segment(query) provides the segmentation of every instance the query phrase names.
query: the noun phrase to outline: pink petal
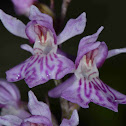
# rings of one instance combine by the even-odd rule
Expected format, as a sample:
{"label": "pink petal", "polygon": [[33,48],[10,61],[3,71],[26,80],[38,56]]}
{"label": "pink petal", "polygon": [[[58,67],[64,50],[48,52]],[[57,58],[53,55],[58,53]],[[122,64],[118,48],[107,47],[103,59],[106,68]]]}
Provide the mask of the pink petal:
{"label": "pink petal", "polygon": [[97,42],[93,43],[89,43],[84,46],[84,47],[79,50],[78,51],[77,57],[75,61],[76,66],[78,66],[80,62],[80,61],[85,54],[99,47],[101,43],[102,42]]}
{"label": "pink petal", "polygon": [[86,23],[86,14],[83,12],[78,18],[74,19],[70,19],[67,23],[65,27],[61,33],[57,36],[57,43],[60,44],[69,39],[72,37],[75,37],[73,36],[81,34],[84,30]]}
{"label": "pink petal", "polygon": [[39,20],[35,20],[31,21],[27,24],[26,29],[26,33],[31,42],[31,43],[35,43],[36,37],[35,29],[35,25],[39,25],[41,28],[45,27],[52,32],[52,33],[54,37],[54,42],[56,45],[57,37],[56,39],[56,34],[52,25],[49,23],[45,21]]}
{"label": "pink petal", "polygon": [[0,11],[0,19],[7,30],[13,34],[20,37],[28,39],[27,38],[27,37],[25,33],[25,28],[26,28],[25,24],[24,24],[19,20],[5,13],[1,10]]}
{"label": "pink petal", "polygon": [[28,96],[29,94],[29,100],[28,105],[29,111],[30,111],[32,115],[38,115],[43,116],[49,120],[50,122],[51,120],[51,113],[49,108],[48,105],[43,102],[39,102],[36,97],[32,91],[29,91]]}
{"label": "pink petal", "polygon": [[36,34],[34,29],[35,25],[38,25],[42,27],[40,28],[45,27],[46,27],[49,31],[50,29],[53,34],[54,38],[54,41],[55,45],[57,41],[56,34],[53,27],[53,22],[52,17],[51,17],[48,15],[40,12],[38,8],[33,5],[32,5],[30,9],[30,14],[29,19],[32,21],[28,23],[26,27],[26,33],[32,44],[33,43],[34,43],[36,39]]}
{"label": "pink petal", "polygon": [[107,58],[109,58],[113,56],[117,55],[121,53],[126,53],[126,48],[121,48],[119,49],[113,49],[108,51],[108,55]]}
{"label": "pink petal", "polygon": [[105,84],[98,78],[94,78],[91,80],[89,80],[85,78],[81,78],[80,80],[77,80],[70,86],[65,90],[62,93],[61,97],[62,97],[67,100],[72,102],[75,103],[79,104],[80,106],[84,108],[88,108],[89,106],[87,105],[91,102],[95,102],[94,103],[107,108],[112,110],[116,112],[118,111],[118,104],[126,104],[126,95],[124,95],[115,90],[111,88]]}
{"label": "pink petal", "polygon": [[30,13],[29,18],[31,20],[40,20],[44,22],[48,22],[49,24],[53,25],[53,21],[52,17],[46,14],[40,12],[38,8],[36,6],[32,5],[30,9]]}
{"label": "pink petal", "polygon": [[50,53],[46,55],[35,55],[31,57],[21,64],[11,69],[6,72],[7,78],[8,81],[12,82],[20,80],[24,78],[29,87],[31,88],[40,84],[42,84],[46,82],[51,79],[57,79],[57,80],[62,78],[63,77],[67,74],[73,72],[74,68],[74,63],[72,61],[61,55],[53,53]]}
{"label": "pink petal", "polygon": [[77,126],[79,123],[79,119],[77,110],[74,110],[72,115],[70,119],[69,120],[67,119],[63,119],[62,124],[61,122],[60,126]]}
{"label": "pink petal", "polygon": [[108,48],[106,44],[104,43],[106,42],[101,42],[100,46],[98,48],[98,53],[96,57],[95,56],[95,60],[97,68],[101,67],[106,59],[108,54]]}
{"label": "pink petal", "polygon": [[108,50],[106,44],[103,42],[99,43],[101,42],[96,42],[97,39],[99,35],[103,29],[102,25],[95,34],[88,36],[85,37],[81,39],[79,44],[77,56],[75,63],[77,67],[82,57],[87,53],[97,48],[98,51],[99,49],[97,56],[95,57],[96,61],[96,64],[98,68],[103,64],[107,56]]}
{"label": "pink petal", "polygon": [[78,51],[82,49],[80,48],[82,48],[87,44],[96,42],[97,39],[99,35],[103,29],[105,27],[101,26],[97,31],[97,32],[92,35],[87,36],[82,38],[80,41]]}

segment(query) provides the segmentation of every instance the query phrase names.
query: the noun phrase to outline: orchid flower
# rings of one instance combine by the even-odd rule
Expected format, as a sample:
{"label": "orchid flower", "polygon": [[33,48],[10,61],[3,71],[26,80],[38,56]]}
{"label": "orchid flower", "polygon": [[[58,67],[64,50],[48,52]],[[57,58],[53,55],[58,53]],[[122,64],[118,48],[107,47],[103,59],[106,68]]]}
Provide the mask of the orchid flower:
{"label": "orchid flower", "polygon": [[30,115],[25,109],[24,105],[26,105],[21,101],[20,97],[20,93],[17,87],[13,84],[6,81],[7,80],[0,79],[0,101],[1,115],[3,116],[7,114],[11,114],[19,117],[23,119],[24,118],[29,117]]}
{"label": "orchid flower", "polygon": [[6,14],[2,11],[0,11],[0,18],[4,25],[9,31],[15,35],[20,36],[24,38],[28,37],[31,43],[34,43],[33,49],[28,45],[22,45],[21,47],[26,50],[31,52],[33,56],[32,56],[28,59],[19,65],[11,69],[6,72],[7,78],[8,81],[12,82],[20,80],[24,78],[29,87],[31,88],[37,85],[42,84],[46,82],[51,79],[56,79],[56,80],[60,79],[69,73],[72,73],[75,67],[73,62],[64,56],[60,54],[57,53],[57,51],[58,45],[62,43],[68,39],[76,35],[80,34],[84,31],[86,20],[85,13],[82,13],[78,18],[74,19],[70,19],[61,33],[57,36],[53,28],[53,22],[51,17],[47,15],[40,12],[35,6],[31,6],[29,18],[31,20],[26,26],[20,21],[16,19],[11,17],[11,16]]}
{"label": "orchid flower", "polygon": [[92,35],[85,37],[80,40],[77,56],[77,57],[75,61],[76,69],[73,76],[67,80],[57,87],[49,91],[49,96],[54,97],[60,97],[60,96],[65,99],[74,103],[76,103],[80,105],[80,106],[84,108],[88,108],[89,106],[87,105],[91,102],[107,108],[112,110],[116,112],[118,111],[117,106],[118,108],[118,104],[126,104],[126,95],[124,95],[113,89],[104,83],[100,80],[99,75],[98,68],[101,67],[105,60],[110,57],[121,53],[126,52],[126,48],[121,49],[117,49],[108,51],[108,49],[105,43],[106,42],[102,42],[96,41],[99,35],[103,28],[104,27],[100,27],[96,33]]}
{"label": "orchid flower", "polygon": [[17,14],[21,15],[24,14],[28,16],[29,14],[30,9],[31,5],[32,5],[39,0],[11,0],[14,5],[15,10]]}
{"label": "orchid flower", "polygon": [[[30,92],[29,90],[29,99],[28,106],[29,110],[32,115],[30,117],[23,119],[22,119],[18,117],[13,115],[9,115],[1,116],[0,119],[0,124],[8,126],[12,125],[15,126],[34,126],[32,125],[41,126],[45,125],[48,126],[53,126],[51,118],[51,113],[49,108],[48,105],[43,102],[39,102],[36,97],[31,90]],[[69,120],[65,119],[63,119],[62,124],[61,122],[60,126],[77,126],[79,122],[79,120],[77,110],[74,110],[72,115],[70,119]]]}

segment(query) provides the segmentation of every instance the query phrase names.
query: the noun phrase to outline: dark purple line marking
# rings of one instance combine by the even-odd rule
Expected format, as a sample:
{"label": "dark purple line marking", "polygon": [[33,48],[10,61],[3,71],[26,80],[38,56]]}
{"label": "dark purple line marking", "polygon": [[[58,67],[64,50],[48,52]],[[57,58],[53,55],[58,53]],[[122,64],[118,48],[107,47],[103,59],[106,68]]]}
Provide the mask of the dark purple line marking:
{"label": "dark purple line marking", "polygon": [[48,69],[52,71],[54,69],[55,65],[49,66],[48,61],[48,57],[46,55],[46,65]]}
{"label": "dark purple line marking", "polygon": [[45,58],[41,57],[40,68],[40,72],[44,71],[43,70],[43,59]]}
{"label": "dark purple line marking", "polygon": [[88,81],[91,75],[92,77],[92,75],[97,73],[98,72],[95,72],[91,73],[88,77]]}
{"label": "dark purple line marking", "polygon": [[101,95],[100,97],[99,91],[100,89],[95,85],[93,81],[90,82],[93,84],[95,90],[95,94],[98,98],[100,101],[104,101],[104,99],[103,99]]}
{"label": "dark purple line marking", "polygon": [[77,95],[81,103],[84,101],[82,98],[80,93],[82,84],[82,80],[80,78],[78,85],[79,87],[77,89],[78,95]]}
{"label": "dark purple line marking", "polygon": [[[89,98],[91,96],[92,90],[91,91],[92,86],[90,82],[88,84],[86,83],[86,79],[84,79],[84,93],[87,98]],[[89,93],[87,93],[87,85],[89,88]]]}

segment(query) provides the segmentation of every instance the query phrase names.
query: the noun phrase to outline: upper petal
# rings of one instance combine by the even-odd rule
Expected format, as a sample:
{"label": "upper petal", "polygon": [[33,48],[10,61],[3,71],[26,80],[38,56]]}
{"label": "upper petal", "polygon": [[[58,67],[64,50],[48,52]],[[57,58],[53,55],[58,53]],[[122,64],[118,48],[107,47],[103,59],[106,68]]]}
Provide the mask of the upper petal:
{"label": "upper petal", "polygon": [[32,5],[30,8],[30,12],[29,19],[32,20],[40,20],[46,22],[47,22],[52,25],[53,25],[53,20],[51,16],[50,18],[50,16],[39,11],[39,10],[36,6]]}
{"label": "upper petal", "polygon": [[43,102],[38,101],[36,97],[32,91],[29,91],[28,96],[29,94],[29,100],[28,105],[29,111],[30,111],[32,115],[38,115],[46,117],[47,119],[51,121],[51,113],[48,105]]}
{"label": "upper petal", "polygon": [[75,62],[76,66],[78,66],[83,56],[87,53],[92,51],[93,50],[94,50],[100,46],[101,42],[97,42],[93,43],[90,43],[86,44],[83,48],[79,49],[77,55]]}
{"label": "upper petal", "polygon": [[97,39],[99,35],[103,29],[105,27],[101,26],[97,31],[97,32],[91,35],[84,37],[81,39],[79,44],[78,51],[80,50],[87,44],[96,42]]}
{"label": "upper petal", "polygon": [[19,20],[5,13],[1,10],[0,11],[0,19],[7,30],[13,34],[20,37],[28,39],[27,38],[27,37],[25,33],[25,28],[26,28],[25,24],[24,24]]}
{"label": "upper petal", "polygon": [[43,27],[45,27],[52,32],[54,38],[54,42],[56,45],[57,41],[56,34],[54,29],[53,26],[53,22],[52,17],[51,17],[48,15],[40,12],[38,8],[33,5],[32,5],[30,9],[30,14],[29,19],[32,21],[28,23],[26,27],[26,33],[32,44],[33,43],[34,43],[36,39],[36,35],[34,27],[36,26],[34,25],[38,25],[42,28]]}
{"label": "upper petal", "polygon": [[106,44],[104,42],[100,43],[101,42],[96,42],[97,39],[100,33],[103,29],[102,25],[95,34],[88,36],[85,37],[81,39],[79,44],[77,56],[75,63],[78,67],[78,65],[82,57],[87,53],[97,48],[98,48],[99,51],[96,57],[97,57],[96,60],[96,65],[98,65],[98,68],[103,63],[107,56],[108,51],[107,48]]}
{"label": "upper petal", "polygon": [[35,25],[39,25],[42,29],[44,27],[51,31],[53,35],[54,39],[54,41],[55,45],[57,41],[56,34],[52,25],[46,21],[38,20],[35,20],[31,21],[27,24],[26,29],[26,33],[31,43],[35,43],[35,42],[37,35],[35,31]]}
{"label": "upper petal", "polygon": [[79,123],[79,119],[77,110],[74,110],[70,119],[69,120],[67,119],[63,119],[62,124],[61,122],[60,126],[77,126]]}
{"label": "upper petal", "polygon": [[104,43],[106,42],[101,42],[99,48],[98,46],[98,51],[96,56],[95,59],[96,64],[97,68],[101,67],[105,60],[106,60],[108,53],[108,48],[106,44]]}
{"label": "upper petal", "polygon": [[51,79],[57,79],[57,80],[62,78],[63,77],[67,74],[73,72],[74,68],[74,63],[72,61],[65,57],[61,55],[54,53],[50,53],[46,55],[38,54],[31,57],[21,64],[11,69],[6,72],[7,78],[7,80],[13,82],[13,81],[17,81],[22,79],[25,78],[25,80],[29,87],[31,88],[40,84],[42,84],[46,82]]}
{"label": "upper petal", "polygon": [[67,23],[65,27],[61,33],[57,36],[57,41],[58,45],[71,38],[71,37],[75,37],[73,36],[81,34],[84,30],[86,23],[86,15],[84,11],[78,18],[74,19],[70,19]]}

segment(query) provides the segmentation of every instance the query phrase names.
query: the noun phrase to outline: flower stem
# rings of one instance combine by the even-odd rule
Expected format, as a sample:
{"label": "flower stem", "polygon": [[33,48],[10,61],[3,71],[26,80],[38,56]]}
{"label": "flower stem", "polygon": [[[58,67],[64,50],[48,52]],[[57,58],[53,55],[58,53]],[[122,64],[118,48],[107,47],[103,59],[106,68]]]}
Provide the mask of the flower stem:
{"label": "flower stem", "polygon": [[69,5],[72,0],[63,0],[61,12],[61,16],[62,20],[60,21],[63,21],[66,15],[67,10]]}

